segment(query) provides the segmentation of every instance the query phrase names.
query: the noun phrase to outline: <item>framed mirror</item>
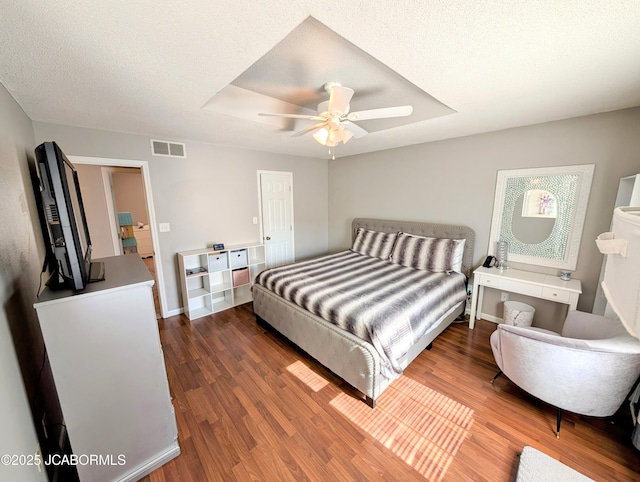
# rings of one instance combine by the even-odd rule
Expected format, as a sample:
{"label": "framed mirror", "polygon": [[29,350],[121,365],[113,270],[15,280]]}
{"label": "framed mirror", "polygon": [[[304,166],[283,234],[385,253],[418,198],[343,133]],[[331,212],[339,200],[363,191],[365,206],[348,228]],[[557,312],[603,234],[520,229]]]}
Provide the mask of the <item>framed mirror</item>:
{"label": "framed mirror", "polygon": [[504,241],[508,242],[508,261],[557,268],[565,270],[575,270],[591,184],[595,165],[583,165],[498,171],[489,248],[489,254],[495,255],[497,241]]}

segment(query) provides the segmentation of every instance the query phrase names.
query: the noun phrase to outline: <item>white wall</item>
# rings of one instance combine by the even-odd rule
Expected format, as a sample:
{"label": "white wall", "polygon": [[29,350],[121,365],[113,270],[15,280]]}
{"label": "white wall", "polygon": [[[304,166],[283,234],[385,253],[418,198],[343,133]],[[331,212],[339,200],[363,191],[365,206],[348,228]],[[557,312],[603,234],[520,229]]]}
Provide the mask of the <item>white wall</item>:
{"label": "white wall", "polygon": [[171,232],[159,234],[168,310],[177,310],[180,305],[176,252],[209,246],[215,241],[231,244],[259,241],[259,226],[252,224],[252,218],[258,215],[257,170],[267,170],[293,172],[295,229],[295,259],[302,259],[327,252],[328,242],[328,180],[327,161],[216,146],[203,143],[187,142],[187,159],[158,157],[151,156],[149,137],[120,133],[33,122],[37,142],[55,140],[67,156],[84,156],[148,161],[157,223],[171,223]]}
{"label": "white wall", "polygon": [[613,112],[472,136],[417,145],[392,150],[338,159],[329,163],[329,248],[334,251],[350,245],[350,224],[353,217],[367,217],[462,224],[472,227],[476,231],[475,264],[479,265],[487,254],[497,170],[582,164],[596,165],[575,278],[583,280],[583,291],[578,308],[587,311],[592,309],[602,258],[594,243],[595,236],[609,229],[618,182],[621,177],[640,172],[640,108]]}
{"label": "white wall", "polygon": [[[36,389],[38,368],[36,360],[42,360],[43,346],[36,316],[32,307],[38,286],[38,277],[44,254],[43,243],[40,239],[39,224],[29,172],[29,160],[33,160],[35,142],[30,120],[0,84],[0,180],[0,191],[2,198],[0,205],[0,380],[2,384],[0,391],[0,454],[33,454],[38,442],[29,406],[28,393],[33,394]],[[20,482],[47,480],[45,472],[39,472],[35,466],[7,466],[0,463],[0,480]],[[26,390],[25,382],[33,385]]]}

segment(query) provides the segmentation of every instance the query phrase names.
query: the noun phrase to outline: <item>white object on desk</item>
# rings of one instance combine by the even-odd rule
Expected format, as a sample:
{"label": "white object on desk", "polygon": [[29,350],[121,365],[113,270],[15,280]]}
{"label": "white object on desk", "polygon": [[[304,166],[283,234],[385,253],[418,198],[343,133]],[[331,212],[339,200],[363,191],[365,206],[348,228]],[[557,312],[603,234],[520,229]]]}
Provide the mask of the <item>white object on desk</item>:
{"label": "white object on desk", "polygon": [[580,280],[573,279],[569,281],[563,281],[557,276],[547,275],[513,269],[499,270],[495,268],[479,267],[474,272],[474,278],[469,328],[474,329],[475,319],[482,317],[482,306],[485,287],[526,295],[569,305],[569,310],[576,310],[579,296],[582,292]]}

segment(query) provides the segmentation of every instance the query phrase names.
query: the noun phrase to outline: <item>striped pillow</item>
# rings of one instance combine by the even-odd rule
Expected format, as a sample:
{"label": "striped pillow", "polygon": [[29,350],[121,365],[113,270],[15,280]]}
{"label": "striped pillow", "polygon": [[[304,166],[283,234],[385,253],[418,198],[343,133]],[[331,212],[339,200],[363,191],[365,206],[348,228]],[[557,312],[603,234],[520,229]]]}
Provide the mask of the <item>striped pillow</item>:
{"label": "striped pillow", "polygon": [[353,244],[352,251],[367,256],[388,260],[392,252],[398,233],[387,233],[369,230],[362,228],[358,228],[355,239]]}
{"label": "striped pillow", "polygon": [[435,238],[415,236],[405,233],[399,233],[391,258],[391,262],[416,269],[438,272],[455,271],[461,273],[464,248],[466,239],[455,239]]}

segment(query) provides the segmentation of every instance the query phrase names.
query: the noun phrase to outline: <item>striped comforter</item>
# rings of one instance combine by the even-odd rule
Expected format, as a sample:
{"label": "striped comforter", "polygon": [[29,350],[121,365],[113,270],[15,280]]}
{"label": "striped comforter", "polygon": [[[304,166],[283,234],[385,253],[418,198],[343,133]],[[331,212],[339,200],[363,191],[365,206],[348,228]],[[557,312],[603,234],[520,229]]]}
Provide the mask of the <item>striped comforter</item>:
{"label": "striped comforter", "polygon": [[360,255],[350,250],[307,261],[265,270],[257,276],[256,283],[274,292],[280,296],[371,343],[380,354],[385,374],[391,377],[398,376],[402,371],[400,360],[417,340],[426,333],[435,322],[456,304],[466,298],[465,277],[459,273],[437,273],[409,268],[376,258]]}

